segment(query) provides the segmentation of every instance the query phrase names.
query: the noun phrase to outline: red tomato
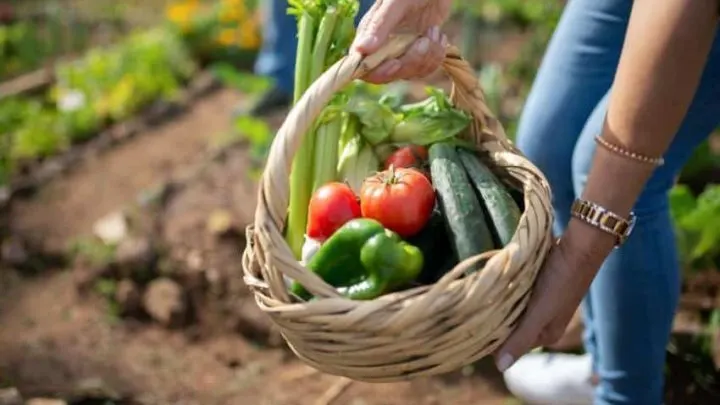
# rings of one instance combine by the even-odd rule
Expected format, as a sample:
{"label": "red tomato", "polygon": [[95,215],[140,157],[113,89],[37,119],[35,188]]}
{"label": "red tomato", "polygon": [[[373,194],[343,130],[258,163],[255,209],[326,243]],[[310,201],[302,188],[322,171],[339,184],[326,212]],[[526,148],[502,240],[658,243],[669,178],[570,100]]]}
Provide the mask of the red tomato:
{"label": "red tomato", "polygon": [[431,215],[435,201],[435,194],[431,184],[425,175],[415,168],[392,168],[365,179],[361,188],[360,197],[361,210],[363,217],[375,219],[381,223],[387,228],[397,233],[403,238],[411,236],[417,233],[424,227]]}
{"label": "red tomato", "polygon": [[333,182],[324,185],[317,189],[310,200],[308,211],[308,223],[306,232],[307,236],[320,242],[324,241],[328,238],[339,228],[352,219],[360,217],[361,211],[358,199],[350,187],[346,184],[338,182]]}
{"label": "red tomato", "polygon": [[402,147],[393,152],[386,160],[384,166],[386,170],[392,166],[396,168],[415,168],[419,170],[430,180],[430,176],[426,168],[426,164],[428,157],[428,152],[425,147],[416,145],[411,145]]}
{"label": "red tomato", "polygon": [[422,168],[425,162],[428,158],[428,152],[426,148],[416,145],[411,145],[402,147],[393,152],[385,161],[385,169],[389,169],[391,165],[397,168],[408,168],[412,167],[417,168]]}

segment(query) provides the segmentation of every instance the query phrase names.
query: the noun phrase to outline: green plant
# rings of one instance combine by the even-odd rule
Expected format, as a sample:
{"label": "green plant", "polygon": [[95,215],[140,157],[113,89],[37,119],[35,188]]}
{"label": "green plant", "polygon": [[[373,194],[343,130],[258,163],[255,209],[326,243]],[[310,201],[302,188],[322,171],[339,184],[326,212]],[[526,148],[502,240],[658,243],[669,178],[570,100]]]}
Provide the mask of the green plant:
{"label": "green plant", "polygon": [[107,245],[97,238],[89,237],[80,237],[70,242],[67,249],[69,255],[77,260],[85,261],[89,264],[95,266],[105,266],[112,262],[115,256],[116,246],[112,245]]}
{"label": "green plant", "polygon": [[[194,73],[196,67],[182,43],[170,30],[154,29],[149,31],[135,33],[115,47],[108,49],[93,49],[80,61],[59,67],[57,71],[57,83],[52,94],[55,101],[61,105],[63,98],[73,94],[80,94],[85,101],[77,107],[82,108],[88,102],[95,111],[98,121],[107,120],[115,121],[127,118],[149,102],[159,99],[171,99],[177,95],[182,83]],[[74,107],[65,111],[77,111]]]}
{"label": "green plant", "polygon": [[709,185],[699,196],[695,197],[686,185],[677,185],[670,192],[671,213],[675,224],[677,240],[681,256],[686,268],[703,270],[714,267],[720,254],[720,198],[720,185]]}
{"label": "green plant", "polygon": [[482,0],[480,1],[456,1],[454,5],[455,12],[463,13],[467,13],[484,21],[494,23],[507,23],[524,27],[540,25],[545,24],[549,14],[554,14],[556,9],[563,6],[565,2],[564,0],[551,0],[547,1],[525,0]]}
{"label": "green plant", "polygon": [[197,69],[184,44],[171,30],[160,28],[132,34],[113,47],[92,49],[79,60],[56,67],[56,81],[45,98],[31,99],[18,96],[0,101],[0,184],[6,183],[18,161],[47,157],[62,151],[74,143],[86,140],[111,123],[126,119],[151,103],[160,100],[172,101],[177,97],[183,85]]}

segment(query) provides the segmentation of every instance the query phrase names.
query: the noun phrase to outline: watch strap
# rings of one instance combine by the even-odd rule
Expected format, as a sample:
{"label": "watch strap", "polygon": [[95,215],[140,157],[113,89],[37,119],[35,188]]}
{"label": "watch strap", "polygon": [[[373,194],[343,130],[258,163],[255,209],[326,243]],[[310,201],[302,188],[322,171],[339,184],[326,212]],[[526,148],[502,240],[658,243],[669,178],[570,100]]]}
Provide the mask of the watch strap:
{"label": "watch strap", "polygon": [[573,203],[571,209],[571,215],[576,218],[581,220],[592,226],[612,235],[616,237],[616,247],[622,245],[630,235],[635,224],[636,218],[634,213],[630,213],[629,218],[625,218],[595,203],[581,199],[576,199]]}

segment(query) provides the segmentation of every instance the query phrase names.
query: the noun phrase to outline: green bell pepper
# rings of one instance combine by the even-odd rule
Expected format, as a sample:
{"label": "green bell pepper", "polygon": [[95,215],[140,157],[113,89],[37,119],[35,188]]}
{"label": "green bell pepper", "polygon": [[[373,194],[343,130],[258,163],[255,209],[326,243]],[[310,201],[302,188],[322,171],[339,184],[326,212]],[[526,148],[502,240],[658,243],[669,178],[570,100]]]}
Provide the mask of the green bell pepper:
{"label": "green bell pepper", "polygon": [[[307,263],[308,268],[332,286],[337,287],[339,292],[348,298],[362,300],[375,298],[394,289],[411,282],[418,277],[423,265],[423,254],[418,248],[402,240],[398,234],[384,228],[377,220],[365,218],[356,218],[348,222],[336,231]],[[310,299],[310,294],[299,283],[293,282],[291,292],[304,299]]]}

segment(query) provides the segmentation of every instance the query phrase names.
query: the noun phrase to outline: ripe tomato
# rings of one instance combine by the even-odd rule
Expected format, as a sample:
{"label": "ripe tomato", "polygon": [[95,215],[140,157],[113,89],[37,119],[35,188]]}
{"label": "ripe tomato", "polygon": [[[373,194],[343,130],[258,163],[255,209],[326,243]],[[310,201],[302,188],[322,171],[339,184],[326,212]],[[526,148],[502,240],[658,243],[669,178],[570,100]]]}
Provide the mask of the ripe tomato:
{"label": "ripe tomato", "polygon": [[408,237],[417,233],[424,227],[432,213],[435,201],[435,194],[431,184],[425,175],[415,168],[392,168],[365,179],[361,188],[360,197],[361,212],[363,217],[375,219],[381,223],[387,228],[397,233],[402,237]]}
{"label": "ripe tomato", "polygon": [[339,228],[352,219],[360,217],[361,213],[360,205],[357,197],[348,185],[340,182],[332,182],[319,187],[311,198],[308,210],[308,223],[306,232],[307,236],[317,241],[322,242],[328,238]]}
{"label": "ripe tomato", "polygon": [[389,169],[391,165],[397,168],[409,168],[413,167],[419,169],[423,167],[428,158],[428,152],[425,147],[416,145],[411,145],[402,147],[393,152],[385,161],[385,169]]}
{"label": "ripe tomato", "polygon": [[425,147],[417,145],[411,145],[402,147],[393,152],[385,161],[384,169],[388,170],[392,166],[396,168],[415,168],[419,170],[430,180],[429,172],[426,169],[426,164],[428,157],[428,152]]}

